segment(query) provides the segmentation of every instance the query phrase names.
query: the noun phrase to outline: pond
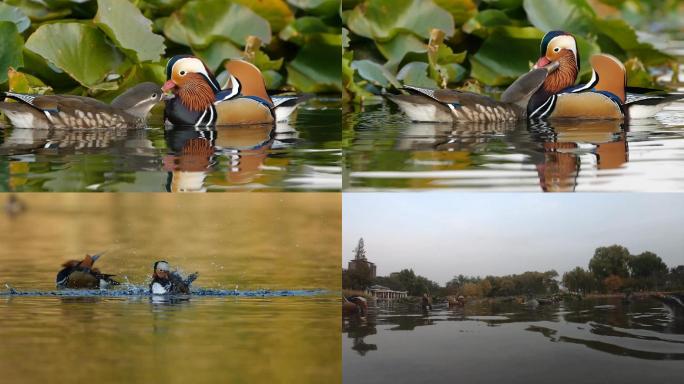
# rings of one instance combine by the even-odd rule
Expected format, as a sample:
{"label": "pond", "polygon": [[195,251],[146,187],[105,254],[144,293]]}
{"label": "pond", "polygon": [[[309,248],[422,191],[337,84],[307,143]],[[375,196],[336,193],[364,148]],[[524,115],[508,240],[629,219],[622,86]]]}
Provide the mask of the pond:
{"label": "pond", "polygon": [[[261,381],[273,382],[338,383],[341,379],[339,303],[340,275],[339,266],[340,216],[339,193],[281,193],[188,195],[157,193],[112,194],[48,193],[17,194],[26,209],[11,216],[0,214],[0,371],[4,382],[96,381],[106,383],[136,382],[199,383],[226,382],[247,383]],[[55,277],[63,262],[106,250],[95,266],[125,284],[110,291],[55,291]],[[154,260],[167,259],[174,270],[200,273],[191,295],[168,300],[150,297],[146,292]],[[7,284],[19,293],[10,295]]]}
{"label": "pond", "polygon": [[481,383],[522,382],[528,383],[573,382],[589,383],[622,382],[679,382],[684,372],[684,318],[676,317],[659,302],[646,297],[640,297],[625,305],[619,298],[588,299],[532,308],[513,303],[467,303],[464,308],[452,309],[436,305],[433,311],[424,314],[417,308],[387,304],[371,307],[367,318],[352,317],[343,319],[343,381],[348,383],[413,382],[448,383]]}
{"label": "pond", "polygon": [[635,120],[625,123],[610,121],[529,124],[525,122],[492,124],[435,124],[410,122],[394,105],[384,103],[345,113],[345,141],[350,143],[346,153],[344,190],[409,190],[446,189],[470,191],[683,191],[684,187],[681,171],[684,167],[684,103],[678,103],[651,119]]}
{"label": "pond", "polygon": [[162,110],[154,110],[147,129],[52,130],[0,128],[0,191],[28,192],[33,191],[72,192],[81,191],[146,192],[261,191],[339,191],[341,187],[340,99],[319,97],[303,102],[288,123],[279,123],[274,126],[221,127],[207,130],[188,128],[165,129],[162,125]]}

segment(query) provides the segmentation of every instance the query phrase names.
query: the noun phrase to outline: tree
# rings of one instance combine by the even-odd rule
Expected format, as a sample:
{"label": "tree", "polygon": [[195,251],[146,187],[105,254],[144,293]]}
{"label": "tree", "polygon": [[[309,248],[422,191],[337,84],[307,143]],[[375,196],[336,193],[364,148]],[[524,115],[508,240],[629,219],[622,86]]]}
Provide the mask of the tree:
{"label": "tree", "polygon": [[343,283],[348,285],[342,287],[346,289],[365,290],[372,285],[371,273],[370,269],[366,263],[359,263],[353,270],[347,270],[344,272],[346,276],[343,276]]}
{"label": "tree", "polygon": [[632,278],[636,280],[636,287],[650,289],[658,286],[660,281],[664,283],[664,279],[668,272],[667,265],[656,254],[647,251],[635,256],[631,256],[628,263]]}
{"label": "tree", "polygon": [[603,280],[603,284],[607,291],[610,292],[617,292],[621,289],[624,284],[623,280],[620,276],[614,275],[610,275]]}
{"label": "tree", "polygon": [[355,254],[355,259],[360,260],[366,260],[366,252],[363,238],[360,238],[358,242],[357,247],[353,250],[354,256]]}
{"label": "tree", "polygon": [[589,269],[599,280],[603,280],[609,276],[614,275],[622,277],[628,277],[629,273],[628,262],[630,258],[629,251],[625,247],[618,245],[612,245],[608,247],[600,247],[596,249],[594,255],[589,263]]}
{"label": "tree", "polygon": [[580,267],[576,267],[576,268],[568,272],[564,273],[562,280],[563,285],[571,291],[584,293],[585,294],[594,290],[595,288],[595,278],[592,272],[587,271]]}

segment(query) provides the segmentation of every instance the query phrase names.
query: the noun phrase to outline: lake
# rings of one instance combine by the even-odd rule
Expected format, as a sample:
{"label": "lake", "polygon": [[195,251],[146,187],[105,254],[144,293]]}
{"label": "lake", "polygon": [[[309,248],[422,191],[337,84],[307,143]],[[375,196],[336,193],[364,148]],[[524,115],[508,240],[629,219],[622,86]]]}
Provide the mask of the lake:
{"label": "lake", "polygon": [[[18,195],[26,210],[13,216],[0,213],[0,370],[4,382],[23,383],[63,381],[116,383],[125,382],[211,383],[218,382],[252,383],[263,380],[276,383],[340,383],[341,375],[339,305],[340,275],[340,195],[336,193],[278,193],[189,195],[175,194],[59,194],[31,193]],[[112,291],[55,291],[55,275],[64,261],[103,251],[107,251],[94,265],[125,284]],[[151,298],[146,292],[154,261],[164,259],[184,273],[199,272],[199,277],[192,287],[196,294],[170,299]],[[9,285],[20,294],[10,294],[5,284]],[[4,206],[8,195],[0,199]]]}
{"label": "lake", "polygon": [[625,382],[634,383],[679,382],[684,372],[684,318],[676,317],[659,302],[648,298],[637,298],[627,305],[618,298],[604,298],[562,303],[532,308],[519,304],[477,302],[467,303],[464,308],[450,309],[438,305],[428,314],[421,313],[420,309],[388,304],[372,306],[366,319],[352,317],[343,319],[343,382],[348,383],[406,383],[419,382],[442,383],[496,383],[507,382],[548,383],[552,382],[585,383]]}
{"label": "lake", "polygon": [[443,189],[470,191],[683,191],[684,187],[681,171],[684,167],[684,103],[676,103],[652,119],[636,120],[625,123],[613,121],[580,121],[530,124],[526,122],[490,124],[465,123],[452,125],[412,122],[392,104],[387,102],[344,112],[344,141],[350,143],[346,151],[344,178],[344,190],[366,191]]}
{"label": "lake", "polygon": [[30,192],[35,191],[69,192],[84,191],[139,192],[270,191],[339,191],[341,187],[341,103],[339,98],[313,98],[301,104],[287,123],[272,125],[221,127],[214,129],[200,129],[176,127],[168,130],[162,126],[162,110],[154,109],[147,129],[54,130],[0,128],[0,191]]}

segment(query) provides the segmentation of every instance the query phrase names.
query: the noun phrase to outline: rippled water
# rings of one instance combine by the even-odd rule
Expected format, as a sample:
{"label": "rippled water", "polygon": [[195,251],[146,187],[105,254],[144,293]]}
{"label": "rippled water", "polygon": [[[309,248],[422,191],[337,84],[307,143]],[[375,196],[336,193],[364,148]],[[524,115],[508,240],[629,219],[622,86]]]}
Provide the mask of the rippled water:
{"label": "rippled water", "polygon": [[395,106],[385,103],[345,113],[344,133],[345,141],[350,143],[345,155],[344,189],[360,190],[454,189],[458,190],[509,191],[684,191],[684,103],[676,103],[652,119],[632,121],[626,124],[612,121],[529,124],[525,122],[490,124],[432,124],[410,122]]}
{"label": "rippled water", "polygon": [[340,130],[341,112],[339,99],[314,99],[301,104],[288,123],[263,126],[223,127],[211,130],[187,128],[166,129],[160,126],[161,114],[156,112],[150,120],[150,128],[142,130],[130,129],[108,130],[47,130],[0,128],[0,191],[242,191],[339,190],[341,185],[341,135]]}
{"label": "rippled water", "polygon": [[[251,383],[256,382],[291,383],[340,383],[341,363],[339,309],[340,271],[340,195],[335,193],[278,193],[189,195],[173,194],[34,194],[17,194],[25,209],[11,216],[0,213],[0,383],[73,382]],[[94,265],[125,283],[113,291],[55,291],[55,278],[62,262],[100,251],[107,251]],[[169,298],[150,297],[146,292],[154,260],[165,259],[185,273],[199,271],[192,295]],[[18,293],[11,294],[4,284],[10,284]],[[0,196],[0,203],[5,204],[8,196]]]}
{"label": "rippled water", "polygon": [[532,383],[569,382],[593,383],[618,382],[680,382],[684,370],[684,316],[677,317],[659,302],[645,297],[623,304],[619,298],[593,299],[529,308],[519,304],[492,303],[468,303],[464,308],[452,309],[436,306],[434,311],[424,314],[417,308],[386,304],[371,308],[367,318],[352,317],[343,319],[343,376],[346,383],[365,382],[496,383],[510,381]]}

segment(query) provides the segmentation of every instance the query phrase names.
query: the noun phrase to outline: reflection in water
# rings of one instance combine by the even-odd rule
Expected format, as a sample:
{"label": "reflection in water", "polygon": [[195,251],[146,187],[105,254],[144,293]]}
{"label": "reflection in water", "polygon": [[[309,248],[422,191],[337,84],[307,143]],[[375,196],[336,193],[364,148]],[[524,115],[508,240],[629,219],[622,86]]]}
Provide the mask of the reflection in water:
{"label": "reflection in water", "polygon": [[167,130],[159,124],[154,124],[159,118],[154,116],[149,129],[44,130],[40,129],[17,129],[0,126],[0,191],[211,191],[234,190],[339,190],[341,183],[340,166],[341,162],[340,101],[336,99],[312,99],[301,105],[288,122],[265,126],[222,127],[210,130],[176,127]]}
{"label": "reflection in water", "polygon": [[374,304],[365,318],[354,316],[343,318],[343,371],[345,382],[453,382],[447,378],[459,377],[462,382],[493,382],[505,377],[529,377],[523,382],[552,382],[562,376],[565,381],[591,382],[597,372],[610,372],[614,379],[624,378],[636,382],[651,382],[655,379],[674,379],[684,373],[684,319],[675,316],[658,301],[644,296],[626,304],[618,298],[589,299],[532,307],[511,303],[480,301],[453,308],[438,304],[428,313],[403,305],[383,302]]}
{"label": "reflection in water", "polygon": [[684,164],[684,121],[674,112],[663,111],[661,120],[634,120],[628,124],[621,121],[588,121],[576,120],[547,122],[479,123],[436,124],[411,122],[393,107],[384,104],[344,116],[346,129],[352,140],[346,163],[346,186],[359,189],[414,188],[447,188],[562,191],[587,190],[684,190],[677,172]]}

